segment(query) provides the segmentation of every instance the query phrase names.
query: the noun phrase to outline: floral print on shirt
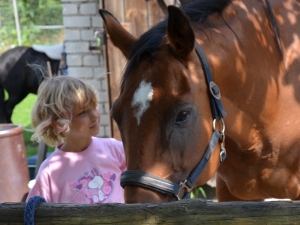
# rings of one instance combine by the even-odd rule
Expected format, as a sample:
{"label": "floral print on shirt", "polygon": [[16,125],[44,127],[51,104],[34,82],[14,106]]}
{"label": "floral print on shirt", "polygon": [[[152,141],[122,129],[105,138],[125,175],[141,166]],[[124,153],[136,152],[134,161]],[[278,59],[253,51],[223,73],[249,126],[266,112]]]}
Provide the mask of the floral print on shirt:
{"label": "floral print on shirt", "polygon": [[77,180],[69,183],[69,187],[75,192],[73,197],[69,203],[73,203],[94,204],[104,202],[108,198],[112,191],[113,187],[113,182],[115,181],[116,177],[115,173],[107,172],[103,173],[101,176],[95,168],[90,171],[84,172],[82,176]]}

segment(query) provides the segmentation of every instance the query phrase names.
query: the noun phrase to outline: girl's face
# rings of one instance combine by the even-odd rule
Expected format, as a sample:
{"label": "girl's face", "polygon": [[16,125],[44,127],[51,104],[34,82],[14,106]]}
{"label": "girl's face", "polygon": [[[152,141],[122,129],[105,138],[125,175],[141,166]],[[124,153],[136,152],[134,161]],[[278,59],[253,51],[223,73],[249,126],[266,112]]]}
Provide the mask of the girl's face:
{"label": "girl's face", "polygon": [[97,107],[91,107],[89,108],[77,111],[73,116],[72,121],[71,119],[70,129],[67,135],[67,139],[70,138],[78,138],[89,137],[98,135],[100,127],[100,113]]}

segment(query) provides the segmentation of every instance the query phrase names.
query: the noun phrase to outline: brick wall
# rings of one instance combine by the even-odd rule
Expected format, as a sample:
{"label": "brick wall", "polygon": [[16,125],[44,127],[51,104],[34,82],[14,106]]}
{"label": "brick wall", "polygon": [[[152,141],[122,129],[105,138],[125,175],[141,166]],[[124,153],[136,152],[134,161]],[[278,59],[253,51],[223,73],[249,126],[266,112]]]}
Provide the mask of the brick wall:
{"label": "brick wall", "polygon": [[104,63],[103,55],[100,50],[89,51],[89,46],[95,46],[96,42],[94,36],[95,31],[99,31],[103,26],[99,13],[97,9],[102,8],[101,1],[97,0],[61,0],[63,9],[63,23],[65,27],[65,46],[67,55],[68,75],[71,76],[76,77],[92,85],[99,93],[99,107],[101,115],[101,126],[99,136],[104,137],[111,137],[110,124],[110,119],[109,110],[106,73],[107,69]]}

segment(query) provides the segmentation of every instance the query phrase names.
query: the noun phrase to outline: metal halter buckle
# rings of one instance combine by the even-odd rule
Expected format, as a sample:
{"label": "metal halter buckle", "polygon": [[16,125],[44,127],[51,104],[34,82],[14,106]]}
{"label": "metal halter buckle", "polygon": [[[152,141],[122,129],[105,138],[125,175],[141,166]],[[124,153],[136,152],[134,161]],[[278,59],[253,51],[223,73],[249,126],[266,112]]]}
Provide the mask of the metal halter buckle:
{"label": "metal halter buckle", "polygon": [[221,100],[221,93],[219,87],[212,81],[210,81],[209,85],[210,91],[212,95],[214,98],[219,100],[220,98]]}
{"label": "metal halter buckle", "polygon": [[221,137],[220,144],[221,149],[220,152],[220,162],[223,162],[225,159],[227,155],[225,147],[225,136],[223,133]]}
{"label": "metal halter buckle", "polygon": [[[221,118],[220,120],[222,124],[222,129],[220,130],[220,134],[223,135],[224,135],[225,131],[225,123],[223,119]],[[213,131],[217,130],[216,129],[216,121],[218,120],[214,119],[213,122]]]}
{"label": "metal halter buckle", "polygon": [[[187,181],[187,180],[184,181],[180,183],[180,188],[177,194],[174,195],[176,196],[178,200],[180,200],[184,197],[186,193],[190,193],[192,190],[192,188],[191,188],[186,185]],[[182,192],[185,188],[186,191],[184,193]]]}

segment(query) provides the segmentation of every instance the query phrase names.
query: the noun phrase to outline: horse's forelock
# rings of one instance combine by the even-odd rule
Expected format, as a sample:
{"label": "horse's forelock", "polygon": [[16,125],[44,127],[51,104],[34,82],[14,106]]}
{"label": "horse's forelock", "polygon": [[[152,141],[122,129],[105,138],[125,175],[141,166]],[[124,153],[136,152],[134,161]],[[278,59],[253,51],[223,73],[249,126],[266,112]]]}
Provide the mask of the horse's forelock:
{"label": "horse's forelock", "polygon": [[182,7],[182,10],[187,14],[191,21],[192,22],[200,23],[205,21],[209,15],[213,14],[214,13],[222,13],[222,11],[233,1],[231,0],[202,0],[198,1],[195,1]]}

